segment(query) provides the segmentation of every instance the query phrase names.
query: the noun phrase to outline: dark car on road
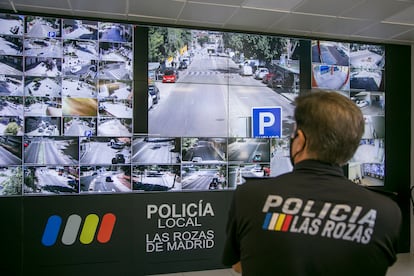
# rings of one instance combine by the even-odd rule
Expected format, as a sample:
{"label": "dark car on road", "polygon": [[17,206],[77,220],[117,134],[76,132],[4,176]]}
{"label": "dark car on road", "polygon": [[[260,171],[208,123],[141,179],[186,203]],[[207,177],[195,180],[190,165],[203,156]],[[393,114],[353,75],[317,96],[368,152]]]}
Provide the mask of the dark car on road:
{"label": "dark car on road", "polygon": [[274,89],[278,88],[282,88],[284,85],[284,80],[281,74],[275,74],[268,83],[268,86]]}
{"label": "dark car on road", "polygon": [[270,72],[269,73],[265,75],[262,79],[262,83],[266,84],[270,83],[269,82],[275,74],[276,73]]}
{"label": "dark car on road", "polygon": [[181,70],[187,69],[188,66],[186,62],[185,61],[181,61],[179,64],[179,65],[178,69]]}
{"label": "dark car on road", "polygon": [[117,153],[113,159],[112,157],[112,164],[124,164],[125,162],[125,158],[123,154],[119,153]]}

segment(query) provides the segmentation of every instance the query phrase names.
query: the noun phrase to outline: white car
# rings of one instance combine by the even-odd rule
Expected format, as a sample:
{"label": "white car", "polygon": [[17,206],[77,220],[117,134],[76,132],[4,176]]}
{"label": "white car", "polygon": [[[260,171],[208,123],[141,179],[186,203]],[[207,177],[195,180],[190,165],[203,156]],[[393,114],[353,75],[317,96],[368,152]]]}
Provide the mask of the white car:
{"label": "white car", "polygon": [[240,75],[241,74],[243,76],[251,76],[253,75],[253,71],[251,66],[249,65],[245,65],[243,66],[242,66]]}
{"label": "white car", "polygon": [[361,108],[367,106],[368,106],[368,102],[364,100],[356,100],[355,102],[357,106]]}
{"label": "white car", "polygon": [[259,79],[259,80],[263,79],[264,76],[269,73],[269,70],[268,69],[263,67],[259,67],[255,72],[255,79]]}
{"label": "white car", "polygon": [[150,110],[154,104],[154,99],[152,95],[148,92],[148,110]]}
{"label": "white car", "polygon": [[197,162],[202,162],[202,157],[196,156],[195,155],[192,159],[192,162],[199,163]]}
{"label": "white car", "polygon": [[82,68],[81,66],[77,65],[72,67],[71,66],[70,71],[71,73],[75,73],[79,72]]}

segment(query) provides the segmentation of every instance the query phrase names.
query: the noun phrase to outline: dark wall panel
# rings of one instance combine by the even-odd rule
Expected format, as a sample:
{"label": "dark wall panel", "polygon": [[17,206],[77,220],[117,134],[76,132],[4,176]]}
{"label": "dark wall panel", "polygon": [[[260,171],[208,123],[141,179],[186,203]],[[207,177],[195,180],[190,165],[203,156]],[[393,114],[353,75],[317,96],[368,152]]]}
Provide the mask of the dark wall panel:
{"label": "dark wall panel", "polygon": [[409,252],[410,248],[410,201],[409,197],[410,193],[410,155],[411,133],[411,47],[400,45],[386,45],[385,92],[386,90],[386,159],[385,166],[386,170],[385,189],[392,192],[397,193],[397,199],[403,215],[403,226],[401,232],[400,252]]}

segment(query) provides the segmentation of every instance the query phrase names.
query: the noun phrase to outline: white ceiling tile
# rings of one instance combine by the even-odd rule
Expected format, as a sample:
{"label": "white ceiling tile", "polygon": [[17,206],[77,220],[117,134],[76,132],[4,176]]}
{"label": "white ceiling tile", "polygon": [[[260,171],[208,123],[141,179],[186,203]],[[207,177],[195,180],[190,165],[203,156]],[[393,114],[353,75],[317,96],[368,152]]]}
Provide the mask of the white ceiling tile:
{"label": "white ceiling tile", "polygon": [[200,28],[204,29],[207,28],[212,28],[214,29],[219,28],[223,28],[223,26],[221,23],[207,22],[198,21],[186,20],[179,20],[175,23],[181,24],[187,26],[193,26],[195,29]]}
{"label": "white ceiling tile", "polygon": [[236,26],[240,27],[243,26],[247,28],[260,28],[264,31],[273,23],[277,20],[281,18],[285,13],[252,9],[241,8],[234,14],[226,24],[226,27],[231,28]]}
{"label": "white ceiling tile", "polygon": [[73,9],[79,11],[92,11],[100,13],[101,12],[106,13],[120,14],[124,14],[126,11],[126,0],[101,0],[97,1],[85,0],[69,0]]}
{"label": "white ceiling tile", "polygon": [[67,1],[59,0],[61,1],[53,0],[14,0],[12,1],[18,11],[20,7],[25,6],[30,6],[34,8],[43,8],[41,7],[48,8],[69,9],[70,9],[70,7]]}
{"label": "white ceiling tile", "polygon": [[325,24],[329,24],[331,18],[329,17],[314,16],[303,14],[288,14],[290,15],[285,15],[282,19],[271,26],[271,29],[275,29],[296,30],[300,30],[304,32],[311,32],[317,30],[321,25]]}
{"label": "white ceiling tile", "polygon": [[321,0],[306,0],[308,1],[303,1],[303,3],[295,8],[294,11],[297,12],[328,15],[337,16],[347,10],[358,4],[362,3],[365,0],[349,0],[343,1]]}
{"label": "white ceiling tile", "polygon": [[130,20],[135,22],[139,22],[139,25],[146,25],[145,22],[148,25],[155,25],[154,22],[156,22],[156,24],[162,24],[171,25],[176,23],[176,19],[161,18],[157,18],[155,19],[152,17],[147,17],[136,15],[128,15],[127,20]]}
{"label": "white ceiling tile", "polygon": [[169,0],[152,0],[150,1],[129,1],[129,5],[128,14],[137,16],[141,15],[157,17],[162,18],[177,18],[186,2],[173,1]]}
{"label": "white ceiling tile", "polygon": [[117,13],[101,12],[86,11],[80,10],[75,10],[74,13],[75,16],[87,17],[96,18],[96,21],[99,21],[101,19],[109,20],[110,21],[111,19],[116,20],[127,20],[127,16],[125,14],[121,13]]}
{"label": "white ceiling tile", "polygon": [[386,0],[388,1],[370,0],[365,0],[362,4],[354,6],[351,10],[346,10],[340,15],[345,17],[365,19],[375,19],[380,21],[391,16],[408,8],[413,5],[411,3],[398,1],[394,1]]}
{"label": "white ceiling tile", "polygon": [[413,24],[414,26],[414,3],[413,6],[410,7],[396,14],[385,19],[385,21],[398,23],[407,24]]}
{"label": "white ceiling tile", "polygon": [[154,24],[161,24],[199,27],[254,32],[259,32],[279,34],[324,37],[331,37],[337,39],[353,39],[382,42],[409,41],[414,45],[413,31],[414,25],[414,0],[10,0],[0,0],[0,9],[7,11],[12,11],[14,3],[18,12],[55,14],[57,16],[78,16],[109,20],[128,20],[135,22]]}
{"label": "white ceiling tile", "polygon": [[360,31],[355,32],[355,35],[360,35],[368,37],[374,37],[386,39],[410,30],[412,29],[412,27],[400,25],[390,24],[381,23],[377,23],[364,29]]}
{"label": "white ceiling tile", "polygon": [[0,9],[11,10],[12,10],[12,6],[11,6],[9,1],[1,0],[0,3]]}
{"label": "white ceiling tile", "polygon": [[290,11],[291,10],[300,3],[304,1],[305,0],[276,0],[278,1],[272,0],[247,0],[243,3],[242,7],[254,8],[272,10]]}
{"label": "white ceiling tile", "polygon": [[394,37],[393,38],[393,39],[405,41],[414,41],[414,28],[413,30],[406,32],[405,32]]}
{"label": "white ceiling tile", "polygon": [[349,19],[341,18],[331,18],[328,24],[322,24],[315,30],[318,32],[330,34],[332,34],[336,36],[340,35],[347,36],[355,33],[356,32],[366,28],[367,26],[372,25],[376,21],[360,20]]}
{"label": "white ceiling tile", "polygon": [[194,3],[189,2],[185,6],[179,19],[187,21],[198,21],[205,22],[218,23],[222,24],[226,22],[229,17],[236,11],[237,7],[224,6],[220,6],[208,4]]}
{"label": "white ceiling tile", "polygon": [[[197,3],[195,2],[202,3],[208,3],[222,5],[239,6],[244,2],[246,1],[244,0],[189,0],[186,2],[192,2]],[[177,0],[180,1],[182,0]]]}
{"label": "white ceiling tile", "polygon": [[20,7],[16,9],[20,12],[28,12],[33,13],[31,12],[38,13],[46,13],[50,17],[54,17],[52,16],[55,15],[55,17],[59,17],[63,14],[64,15],[74,16],[76,14],[73,14],[72,10],[68,9],[59,9],[51,7],[40,7],[24,6],[20,6]]}

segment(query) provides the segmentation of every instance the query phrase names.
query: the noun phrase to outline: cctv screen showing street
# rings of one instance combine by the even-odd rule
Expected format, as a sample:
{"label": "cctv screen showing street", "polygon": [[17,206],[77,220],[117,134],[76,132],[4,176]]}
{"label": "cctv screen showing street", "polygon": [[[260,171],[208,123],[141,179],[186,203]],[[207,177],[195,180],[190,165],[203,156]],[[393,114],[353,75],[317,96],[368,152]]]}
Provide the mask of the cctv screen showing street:
{"label": "cctv screen showing street", "polygon": [[[12,14],[0,14],[0,196],[64,195],[69,194],[142,192],[151,191],[200,191],[233,189],[248,177],[264,177],[275,176],[291,171],[292,167],[289,157],[289,137],[293,128],[294,99],[299,95],[301,54],[304,40],[276,36],[160,27],[136,26],[130,24]],[[312,43],[312,63],[308,71],[313,71],[312,84],[314,88],[329,88],[350,97],[363,111],[366,121],[366,131],[356,154],[349,164],[349,177],[356,182],[366,185],[383,185],[384,173],[384,48],[377,46],[322,41]],[[258,137],[252,134],[252,108],[281,108],[281,130],[278,136]],[[134,62],[142,62],[148,65],[148,83],[144,83],[147,102],[134,101]],[[148,113],[148,130],[143,134],[134,130],[134,122],[142,110]],[[148,43],[148,54],[144,61],[133,57],[143,41]],[[148,29],[148,37],[134,39],[134,31],[136,27]]]}
{"label": "cctv screen showing street", "polygon": [[385,50],[384,46],[377,45],[313,40],[311,48],[312,68],[312,87],[315,89],[328,89],[333,90],[346,96],[353,100],[360,109],[364,115],[365,123],[365,131],[363,135],[362,140],[355,155],[350,161],[348,165],[348,177],[355,182],[367,186],[384,186],[385,168],[384,169],[385,158],[385,97],[384,80]]}
{"label": "cctv screen showing street", "polygon": [[148,133],[152,135],[198,137],[252,137],[251,122],[251,110],[255,107],[272,107],[277,106],[282,108],[282,136],[290,135],[293,124],[293,100],[299,93],[300,58],[299,51],[301,40],[285,37],[212,31],[153,27],[149,29],[149,46],[148,60],[149,80],[153,88],[150,93],[156,90],[159,95],[155,103],[149,103],[148,124]]}

